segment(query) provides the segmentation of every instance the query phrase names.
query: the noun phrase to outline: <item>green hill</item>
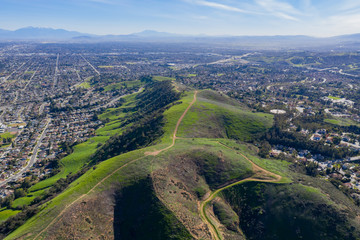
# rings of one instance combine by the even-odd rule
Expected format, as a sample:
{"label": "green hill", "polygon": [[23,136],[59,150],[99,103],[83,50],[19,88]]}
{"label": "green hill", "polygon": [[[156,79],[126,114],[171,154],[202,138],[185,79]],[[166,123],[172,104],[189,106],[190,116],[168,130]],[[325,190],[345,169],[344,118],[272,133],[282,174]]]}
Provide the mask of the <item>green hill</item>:
{"label": "green hill", "polygon": [[[191,91],[180,93],[171,88],[168,80],[160,82],[155,81],[143,92],[125,99],[123,105],[115,109],[107,109],[99,118],[111,120],[101,129],[96,132],[103,137],[112,131],[102,144],[95,147],[85,160],[86,172],[73,181],[60,194],[38,206],[39,212],[5,238],[10,239],[201,239],[283,239],[288,235],[292,239],[320,239],[327,236],[327,231],[336,239],[351,239],[350,231],[354,237],[359,237],[356,219],[360,211],[347,197],[328,182],[292,172],[288,162],[271,159],[263,159],[257,156],[258,149],[253,145],[241,141],[255,140],[273,124],[272,115],[253,112],[234,100],[222,94],[207,90],[197,92]],[[154,94],[154,90],[165,91],[171,90],[165,94]],[[64,164],[62,172],[70,171],[68,167],[73,166]],[[38,183],[33,189],[40,189],[41,184],[50,184],[50,180],[46,183]],[[334,229],[330,226],[337,223],[342,224]],[[156,125],[146,125],[156,119]],[[80,147],[76,147],[74,154],[80,151]]]}
{"label": "green hill", "polygon": [[179,129],[178,137],[221,138],[228,138],[246,141],[251,140],[255,138],[266,131],[266,129],[271,127],[273,122],[273,116],[269,114],[259,113],[254,113],[227,96],[210,90],[204,90],[199,93],[197,101],[185,117],[182,122]]}

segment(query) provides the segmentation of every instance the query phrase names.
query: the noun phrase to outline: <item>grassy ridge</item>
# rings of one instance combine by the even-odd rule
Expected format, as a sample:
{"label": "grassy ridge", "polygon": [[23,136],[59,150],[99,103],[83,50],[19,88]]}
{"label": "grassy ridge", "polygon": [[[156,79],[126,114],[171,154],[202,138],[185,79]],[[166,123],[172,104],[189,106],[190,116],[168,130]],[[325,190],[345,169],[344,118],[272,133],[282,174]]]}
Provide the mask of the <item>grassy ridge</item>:
{"label": "grassy ridge", "polygon": [[[69,186],[68,189],[52,200],[46,205],[40,213],[31,219],[8,237],[10,240],[16,236],[20,236],[27,232],[34,232],[38,231],[52,219],[67,205],[75,200],[80,196],[87,193],[92,188],[102,179],[110,175],[116,169],[133,160],[144,156],[144,152],[166,147],[171,140],[170,136],[175,126],[177,121],[192,99],[193,95],[190,93],[181,99],[181,104],[176,105],[165,111],[166,124],[164,128],[166,131],[161,144],[140,150],[133,151],[110,159],[97,165],[96,169],[91,169]],[[131,183],[132,179],[148,174],[150,170],[150,161],[151,157],[144,157],[140,161],[136,161],[112,175],[93,191],[96,192],[107,189],[115,182]],[[190,146],[194,145],[194,141],[200,145],[212,145],[216,149],[224,151],[226,155],[231,155],[235,153],[223,148],[218,144],[205,139],[197,139],[193,141],[189,140],[177,140],[176,149],[189,149]],[[238,166],[230,176],[230,179],[238,177],[241,171],[236,173],[236,169],[244,169],[244,165],[241,165],[241,162],[237,162]],[[39,190],[41,188],[37,186]],[[48,181],[53,181],[49,179]]]}
{"label": "grassy ridge", "polygon": [[190,110],[183,120],[179,128],[178,137],[198,137],[202,138],[206,137],[221,138],[229,138],[247,141],[252,139],[265,131],[272,126],[273,120],[273,116],[269,114],[259,113],[254,113],[244,108],[238,103],[224,95],[212,91],[206,90],[199,93],[198,100]]}
{"label": "grassy ridge", "polygon": [[[227,97],[211,91],[204,91],[199,94],[198,101],[185,117],[179,128],[177,137],[187,137],[194,132],[194,129],[200,131],[194,137],[200,136],[199,133],[204,133],[204,138],[178,138],[174,147],[156,156],[145,156],[144,153],[162,149],[170,145],[176,123],[193,98],[193,92],[188,92],[184,94],[179,103],[166,110],[163,114],[165,119],[164,134],[159,144],[157,145],[129,152],[109,159],[100,163],[76,180],[62,193],[48,203],[42,206],[42,211],[32,218],[5,239],[14,239],[31,233],[33,237],[58,216],[60,212],[72,203],[78,203],[80,197],[86,194],[85,198],[89,195],[100,193],[104,191],[109,191],[119,184],[123,186],[130,186],[140,179],[144,179],[153,171],[175,164],[181,160],[187,159],[196,165],[199,169],[199,173],[205,180],[198,183],[188,183],[192,191],[197,193],[200,198],[209,188],[216,189],[221,185],[229,182],[247,177],[251,174],[251,164],[244,158],[237,154],[233,149],[239,151],[258,165],[268,170],[283,176],[282,183],[290,183],[291,174],[288,169],[289,163],[281,161],[262,159],[256,155],[256,148],[250,145],[246,145],[227,138],[233,138],[243,140],[249,140],[272,125],[272,115],[253,113]],[[102,130],[98,130],[99,137],[98,141],[106,141],[109,133],[123,131],[117,127],[121,124],[124,109],[133,106],[134,96],[130,96],[122,107],[107,110],[100,118],[105,119],[111,119]],[[300,190],[289,186],[288,190],[283,190],[286,194],[299,193],[305,200],[318,199],[327,200],[317,188],[301,186]],[[95,141],[84,146],[83,153],[78,149],[78,159],[86,158],[85,151],[96,151]],[[69,158],[69,163],[63,168],[76,168],[81,161],[75,164],[77,160]],[[215,139],[211,131],[206,129],[210,126],[217,130],[225,136],[219,136]],[[170,223],[175,221],[165,209],[159,209]],[[46,232],[40,236],[44,239],[48,238]],[[40,186],[34,185],[35,190],[42,189]],[[218,143],[223,142],[229,148]],[[49,184],[54,180],[48,179]],[[227,222],[226,216],[222,216]],[[31,239],[30,235],[26,238]],[[188,129],[192,129],[191,133]]]}

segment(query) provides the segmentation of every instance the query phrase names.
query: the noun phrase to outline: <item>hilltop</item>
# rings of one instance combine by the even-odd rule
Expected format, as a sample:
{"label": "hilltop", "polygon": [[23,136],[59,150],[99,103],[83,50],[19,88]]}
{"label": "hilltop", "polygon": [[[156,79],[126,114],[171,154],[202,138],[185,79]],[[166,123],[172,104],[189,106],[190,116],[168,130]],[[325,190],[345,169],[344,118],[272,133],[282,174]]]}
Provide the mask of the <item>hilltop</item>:
{"label": "hilltop", "polygon": [[[66,186],[64,191],[39,205],[39,211],[5,239],[69,239],[76,238],[157,239],[284,239],[291,235],[293,239],[312,239],[324,237],[328,239],[350,239],[359,235],[359,224],[356,219],[360,211],[355,205],[330,183],[292,171],[288,162],[279,160],[261,158],[257,155],[258,149],[253,143],[273,125],[273,118],[271,114],[253,112],[237,101],[223,94],[210,90],[196,90],[179,86],[165,78],[160,81],[151,81],[145,84],[142,92],[127,96],[121,106],[107,110],[98,118],[109,119],[105,126],[97,130],[97,136],[77,148],[66,159],[72,159],[70,164],[63,158],[63,168],[59,174],[32,187],[32,194],[59,183],[59,179],[68,176],[68,171],[85,173]],[[341,223],[337,228],[333,227],[335,223]]]}

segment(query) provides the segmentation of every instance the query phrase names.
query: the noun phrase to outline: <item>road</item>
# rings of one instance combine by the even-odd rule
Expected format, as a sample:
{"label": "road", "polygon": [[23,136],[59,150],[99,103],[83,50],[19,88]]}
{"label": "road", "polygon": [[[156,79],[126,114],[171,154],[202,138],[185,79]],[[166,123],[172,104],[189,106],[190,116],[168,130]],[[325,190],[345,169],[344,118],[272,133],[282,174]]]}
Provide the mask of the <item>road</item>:
{"label": "road", "polygon": [[5,82],[7,82],[7,81],[13,74],[21,69],[27,62],[24,62],[22,65],[15,70],[9,75],[6,77],[5,78]]}
{"label": "road", "polygon": [[53,83],[52,90],[53,92],[57,83],[58,68],[59,58],[59,54],[57,54],[56,64],[54,78]]}
{"label": "road", "polygon": [[31,168],[36,161],[37,157],[37,153],[42,140],[44,138],[46,131],[47,128],[51,120],[52,119],[48,119],[46,124],[33,150],[33,153],[30,159],[27,163],[27,165],[14,175],[11,176],[2,182],[0,183],[0,187],[1,187],[8,183],[8,182],[15,181],[20,178],[22,177],[23,173],[24,173]]}
{"label": "road", "polygon": [[22,90],[24,92],[25,91],[27,87],[30,83],[37,72],[39,67],[37,67],[37,68],[34,72],[31,77]]}
{"label": "road", "polygon": [[360,160],[360,156],[354,156],[356,157],[351,157],[350,160],[346,160],[343,162],[345,162],[359,161]]}
{"label": "road", "polygon": [[83,57],[83,55],[79,55],[85,60],[83,61],[86,61],[90,67],[92,67],[93,70],[99,75],[100,75],[100,73],[88,60]]}

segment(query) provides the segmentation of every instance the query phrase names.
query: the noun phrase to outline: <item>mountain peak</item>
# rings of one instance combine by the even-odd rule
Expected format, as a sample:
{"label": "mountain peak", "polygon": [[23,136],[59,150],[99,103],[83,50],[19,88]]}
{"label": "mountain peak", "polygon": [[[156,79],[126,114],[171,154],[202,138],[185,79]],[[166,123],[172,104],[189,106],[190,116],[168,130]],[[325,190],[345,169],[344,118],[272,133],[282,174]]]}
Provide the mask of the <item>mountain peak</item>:
{"label": "mountain peak", "polygon": [[146,30],[136,33],[130,34],[132,35],[144,37],[166,37],[175,36],[179,36],[181,35],[165,32],[161,32],[154,30]]}

